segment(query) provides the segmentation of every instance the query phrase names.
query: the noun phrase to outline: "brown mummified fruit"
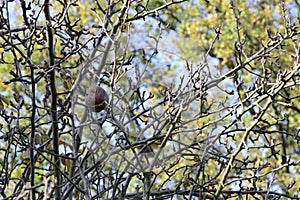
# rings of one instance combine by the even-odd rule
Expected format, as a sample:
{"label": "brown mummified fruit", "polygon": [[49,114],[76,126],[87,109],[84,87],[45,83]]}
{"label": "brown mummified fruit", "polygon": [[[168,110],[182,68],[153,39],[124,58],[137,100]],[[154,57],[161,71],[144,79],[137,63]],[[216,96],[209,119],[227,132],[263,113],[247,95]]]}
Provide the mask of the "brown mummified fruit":
{"label": "brown mummified fruit", "polygon": [[88,108],[94,112],[99,112],[105,109],[108,103],[109,99],[108,95],[104,89],[102,87],[98,86],[91,86],[87,91],[85,97],[85,102]]}

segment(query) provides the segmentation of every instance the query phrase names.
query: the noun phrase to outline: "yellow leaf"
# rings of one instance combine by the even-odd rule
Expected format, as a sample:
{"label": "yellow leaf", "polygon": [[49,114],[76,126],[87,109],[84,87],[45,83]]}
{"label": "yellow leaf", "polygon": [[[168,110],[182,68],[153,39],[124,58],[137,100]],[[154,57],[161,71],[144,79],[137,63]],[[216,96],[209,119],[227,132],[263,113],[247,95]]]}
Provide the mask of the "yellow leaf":
{"label": "yellow leaf", "polygon": [[70,160],[67,158],[62,157],[61,160],[63,165],[64,165],[68,168],[66,169],[70,169]]}
{"label": "yellow leaf", "polygon": [[59,145],[63,144],[64,145],[69,147],[73,146],[71,144],[67,142],[62,139],[59,140]]}

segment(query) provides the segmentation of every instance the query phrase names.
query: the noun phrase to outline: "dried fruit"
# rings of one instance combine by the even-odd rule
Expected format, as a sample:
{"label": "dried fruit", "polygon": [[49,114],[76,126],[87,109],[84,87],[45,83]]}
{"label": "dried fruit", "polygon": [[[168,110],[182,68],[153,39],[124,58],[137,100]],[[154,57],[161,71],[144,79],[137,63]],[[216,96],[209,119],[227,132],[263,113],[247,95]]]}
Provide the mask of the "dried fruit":
{"label": "dried fruit", "polygon": [[87,91],[85,97],[85,102],[88,108],[93,111],[95,112],[99,112],[105,109],[108,103],[109,99],[108,95],[106,92],[102,87],[98,86],[91,86]]}

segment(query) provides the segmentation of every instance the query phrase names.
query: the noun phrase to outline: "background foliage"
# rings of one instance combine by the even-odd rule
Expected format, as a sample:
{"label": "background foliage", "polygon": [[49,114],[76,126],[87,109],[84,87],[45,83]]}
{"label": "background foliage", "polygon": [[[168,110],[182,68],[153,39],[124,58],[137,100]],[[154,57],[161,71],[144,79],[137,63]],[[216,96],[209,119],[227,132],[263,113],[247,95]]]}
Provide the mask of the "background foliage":
{"label": "background foliage", "polygon": [[[300,66],[299,39],[299,1],[249,1],[229,0],[201,1],[172,0],[138,1],[134,0],[62,1],[37,0],[29,1],[0,1],[0,124],[0,194],[2,199],[281,199],[299,199],[300,177],[298,172],[300,164],[299,149],[299,70]],[[99,85],[107,91],[109,98],[108,107],[98,114],[85,106],[85,94],[87,89]]]}

